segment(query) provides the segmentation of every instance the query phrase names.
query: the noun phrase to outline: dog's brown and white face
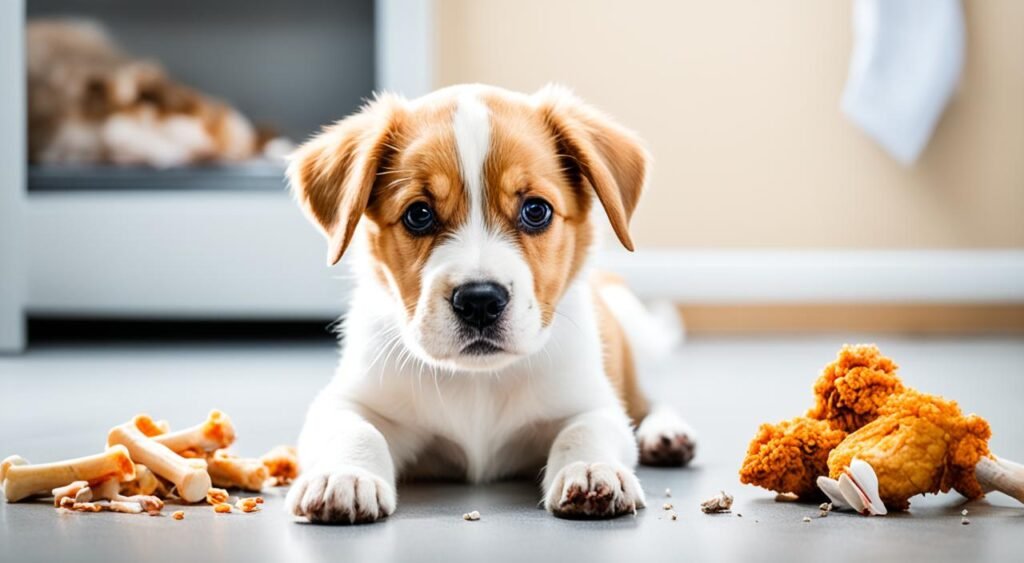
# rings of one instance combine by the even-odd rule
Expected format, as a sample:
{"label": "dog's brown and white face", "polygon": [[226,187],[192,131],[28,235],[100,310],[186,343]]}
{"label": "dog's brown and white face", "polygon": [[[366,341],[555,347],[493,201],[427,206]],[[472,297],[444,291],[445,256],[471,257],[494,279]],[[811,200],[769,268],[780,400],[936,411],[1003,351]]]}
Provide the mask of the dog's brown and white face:
{"label": "dog's brown and white face", "polygon": [[496,370],[542,347],[561,298],[584,264],[592,242],[591,203],[596,194],[623,246],[633,249],[627,225],[644,183],[648,156],[635,137],[559,88],[546,88],[531,97],[482,86],[457,86],[411,102],[391,95],[380,96],[358,113],[331,126],[296,151],[289,170],[290,181],[303,208],[329,239],[329,263],[337,263],[363,217],[372,273],[399,305],[398,321],[405,345],[428,364],[471,370]]}

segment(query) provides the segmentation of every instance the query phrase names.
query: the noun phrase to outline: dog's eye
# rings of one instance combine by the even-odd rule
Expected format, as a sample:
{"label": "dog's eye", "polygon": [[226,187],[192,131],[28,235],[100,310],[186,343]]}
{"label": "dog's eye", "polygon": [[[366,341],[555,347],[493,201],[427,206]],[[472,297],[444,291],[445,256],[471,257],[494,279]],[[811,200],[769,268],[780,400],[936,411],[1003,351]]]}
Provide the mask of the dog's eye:
{"label": "dog's eye", "polygon": [[428,204],[421,202],[415,202],[406,209],[403,215],[403,224],[409,232],[415,235],[425,235],[430,233],[434,228],[436,224],[434,213]]}
{"label": "dog's eye", "polygon": [[544,230],[551,223],[553,216],[553,211],[551,205],[545,200],[538,198],[532,198],[525,200],[520,210],[520,215],[519,220],[521,228],[528,233],[538,233]]}

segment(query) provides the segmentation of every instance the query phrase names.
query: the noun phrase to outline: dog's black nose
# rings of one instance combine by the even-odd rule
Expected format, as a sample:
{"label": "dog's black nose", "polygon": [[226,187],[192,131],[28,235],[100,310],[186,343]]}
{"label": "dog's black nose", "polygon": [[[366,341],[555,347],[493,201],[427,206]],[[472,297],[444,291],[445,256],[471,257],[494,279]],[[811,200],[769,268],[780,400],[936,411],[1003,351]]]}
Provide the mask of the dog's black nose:
{"label": "dog's black nose", "polygon": [[451,301],[452,307],[457,316],[466,324],[481,329],[494,324],[501,315],[508,303],[509,297],[508,291],[500,285],[492,282],[471,282],[456,287],[452,295]]}

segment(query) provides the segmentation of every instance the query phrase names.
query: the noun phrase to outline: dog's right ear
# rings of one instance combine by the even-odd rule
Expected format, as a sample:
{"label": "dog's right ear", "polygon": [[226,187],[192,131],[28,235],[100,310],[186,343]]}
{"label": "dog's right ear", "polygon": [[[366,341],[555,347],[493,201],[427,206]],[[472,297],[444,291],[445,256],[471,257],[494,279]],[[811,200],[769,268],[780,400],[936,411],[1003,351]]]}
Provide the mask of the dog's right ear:
{"label": "dog's right ear", "polygon": [[328,266],[338,262],[350,242],[356,227],[369,202],[380,168],[387,159],[405,101],[396,96],[383,95],[362,108],[360,112],[325,128],[322,132],[302,145],[290,156],[287,174],[293,192],[307,216],[328,239]]}

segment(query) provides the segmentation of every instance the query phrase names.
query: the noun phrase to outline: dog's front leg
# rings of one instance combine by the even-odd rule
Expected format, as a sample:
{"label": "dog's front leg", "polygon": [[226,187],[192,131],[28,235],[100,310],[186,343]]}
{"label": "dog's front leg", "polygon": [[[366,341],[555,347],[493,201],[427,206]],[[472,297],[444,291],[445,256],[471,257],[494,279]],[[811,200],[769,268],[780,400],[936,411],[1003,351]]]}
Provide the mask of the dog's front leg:
{"label": "dog's front leg", "polygon": [[391,514],[396,506],[395,469],[388,445],[381,431],[355,410],[342,403],[320,397],[311,407],[299,441],[299,454],[302,472],[287,495],[286,509],[295,515],[305,517],[314,522],[335,523],[373,522]]}
{"label": "dog's front leg", "polygon": [[620,409],[610,408],[586,412],[569,419],[555,439],[549,455],[544,478],[545,508],[554,514],[567,517],[611,517],[632,512],[645,505],[645,497],[640,484],[632,469],[636,462],[637,454],[636,443],[625,415]]}

